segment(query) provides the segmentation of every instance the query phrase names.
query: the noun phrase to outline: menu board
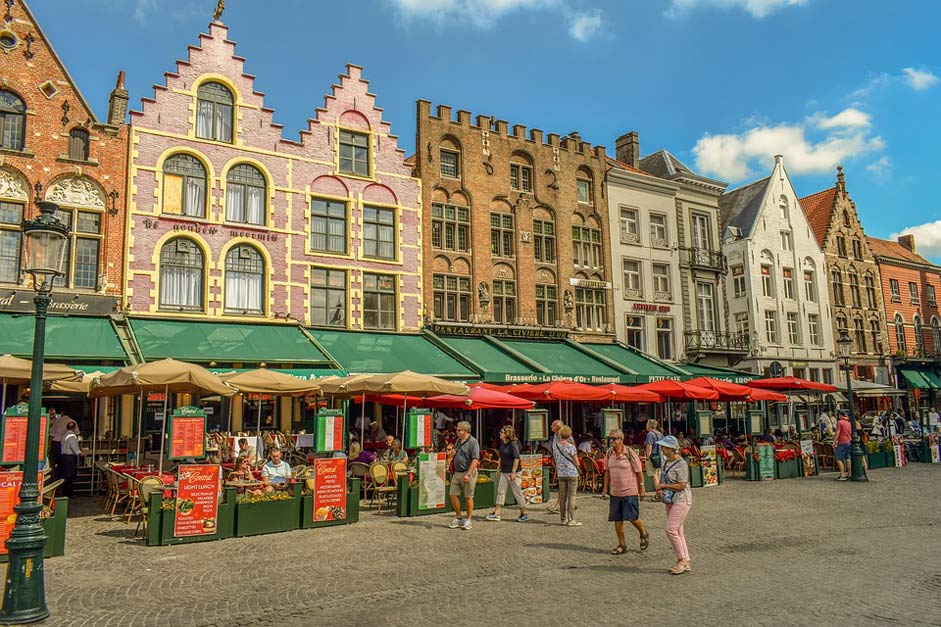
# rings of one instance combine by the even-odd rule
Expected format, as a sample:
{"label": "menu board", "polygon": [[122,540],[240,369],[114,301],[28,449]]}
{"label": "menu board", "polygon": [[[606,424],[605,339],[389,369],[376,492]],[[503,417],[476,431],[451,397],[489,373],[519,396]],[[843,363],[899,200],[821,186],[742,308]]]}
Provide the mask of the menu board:
{"label": "menu board", "polygon": [[326,453],[344,450],[345,416],[341,410],[333,410],[323,409],[318,412],[315,423],[315,434],[314,451],[318,453]]}
{"label": "menu board", "polygon": [[410,410],[406,421],[405,438],[405,448],[410,449],[429,447],[433,447],[433,416],[431,410],[414,408]]}
{"label": "menu board", "polygon": [[749,435],[762,435],[763,410],[749,410],[748,414],[749,418]]}
{"label": "menu board", "polygon": [[178,486],[174,517],[174,537],[183,537],[216,534],[221,474],[219,465],[210,465],[181,465],[178,471]]}
{"label": "menu board", "polygon": [[893,446],[895,458],[895,467],[902,467],[906,465],[907,461],[905,455],[905,448],[903,444],[895,443]]}
{"label": "menu board", "polygon": [[346,485],[346,458],[317,458],[315,462],[313,517],[314,522],[337,521],[346,519],[346,498],[347,494]]}
{"label": "menu board", "polygon": [[542,454],[525,454],[520,456],[520,467],[521,485],[522,491],[526,504],[538,504],[544,502],[543,485],[543,479]]}
{"label": "menu board", "polygon": [[772,445],[767,443],[759,443],[757,447],[757,452],[759,456],[759,469],[762,480],[774,479],[775,473],[774,449]]}
{"label": "menu board", "polygon": [[701,456],[700,463],[703,475],[703,483],[704,487],[713,487],[719,485],[718,469],[717,464],[718,463],[715,445],[701,446]]}
{"label": "menu board", "polygon": [[441,509],[445,508],[446,487],[446,471],[447,463],[445,453],[418,453],[418,472],[419,480],[418,495],[419,499],[418,504],[418,510]]}
{"label": "menu board", "polygon": [[623,410],[619,409],[606,408],[602,408],[601,412],[602,420],[602,437],[607,437],[612,430],[621,431],[623,420]]}
{"label": "menu board", "polygon": [[801,440],[800,443],[801,451],[804,467],[804,477],[814,476],[818,474],[816,457],[812,440]]}
{"label": "menu board", "polygon": [[[0,455],[0,463],[7,464],[20,464],[24,462],[25,458],[28,424],[28,404],[21,403],[11,407],[4,413],[0,430],[2,430],[2,455]],[[40,426],[40,447],[39,458],[44,459],[46,455],[47,424],[48,420],[45,408],[41,408]]]}
{"label": "menu board", "polygon": [[206,416],[201,407],[185,406],[175,409],[171,414],[168,427],[169,439],[168,459],[204,458],[206,445]]}
{"label": "menu board", "polygon": [[535,410],[526,410],[525,421],[525,430],[526,440],[531,442],[538,441],[545,441],[549,439],[548,432],[548,411],[541,409]]}
{"label": "menu board", "polygon": [[713,431],[713,412],[710,410],[696,410],[697,419],[698,435],[703,436],[708,435],[712,435]]}
{"label": "menu board", "polygon": [[[6,471],[0,473],[0,554],[7,554],[6,542],[15,525],[17,515],[14,511],[14,507],[20,502],[20,491],[23,475],[22,471]],[[37,478],[39,497],[41,502],[43,475],[40,471]]]}

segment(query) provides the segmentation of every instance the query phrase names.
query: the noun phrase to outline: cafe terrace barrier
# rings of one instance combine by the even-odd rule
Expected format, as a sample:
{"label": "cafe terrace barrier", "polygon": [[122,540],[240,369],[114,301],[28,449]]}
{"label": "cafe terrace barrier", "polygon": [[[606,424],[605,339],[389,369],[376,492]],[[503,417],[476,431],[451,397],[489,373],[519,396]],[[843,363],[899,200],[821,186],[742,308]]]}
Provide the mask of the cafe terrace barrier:
{"label": "cafe terrace barrier", "polygon": [[[41,523],[47,538],[44,550],[44,557],[48,558],[51,557],[64,555],[65,551],[66,527],[66,522],[68,514],[69,500],[67,497],[60,497],[55,499],[55,504],[51,515],[42,519]],[[5,553],[0,556],[0,563],[4,563],[8,561],[8,557]]]}

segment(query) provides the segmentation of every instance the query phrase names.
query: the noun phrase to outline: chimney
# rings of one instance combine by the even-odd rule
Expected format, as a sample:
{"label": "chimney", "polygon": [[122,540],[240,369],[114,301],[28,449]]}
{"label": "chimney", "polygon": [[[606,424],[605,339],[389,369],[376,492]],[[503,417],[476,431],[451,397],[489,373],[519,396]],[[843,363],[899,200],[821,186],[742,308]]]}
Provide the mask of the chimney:
{"label": "chimney", "polygon": [[907,234],[905,235],[900,235],[898,238],[898,242],[900,245],[914,253],[916,250],[914,236],[913,234]]}
{"label": "chimney", "polygon": [[637,131],[633,131],[621,136],[616,139],[616,159],[634,168],[638,168],[639,164],[639,136]]}
{"label": "chimney", "polygon": [[109,100],[108,117],[108,123],[115,126],[124,125],[128,106],[129,98],[128,92],[125,88],[125,73],[122,69],[118,74],[115,88],[111,92]]}

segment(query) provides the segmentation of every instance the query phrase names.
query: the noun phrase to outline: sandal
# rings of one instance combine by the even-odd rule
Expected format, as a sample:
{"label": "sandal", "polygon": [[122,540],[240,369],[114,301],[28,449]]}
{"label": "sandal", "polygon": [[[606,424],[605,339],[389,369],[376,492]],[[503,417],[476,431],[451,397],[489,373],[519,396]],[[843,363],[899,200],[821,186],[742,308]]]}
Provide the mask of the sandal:
{"label": "sandal", "polygon": [[646,550],[649,546],[649,532],[646,532],[640,539],[640,550],[642,551]]}
{"label": "sandal", "polygon": [[609,553],[613,554],[611,555],[619,555],[624,553],[626,549],[626,547],[622,545],[619,545]]}

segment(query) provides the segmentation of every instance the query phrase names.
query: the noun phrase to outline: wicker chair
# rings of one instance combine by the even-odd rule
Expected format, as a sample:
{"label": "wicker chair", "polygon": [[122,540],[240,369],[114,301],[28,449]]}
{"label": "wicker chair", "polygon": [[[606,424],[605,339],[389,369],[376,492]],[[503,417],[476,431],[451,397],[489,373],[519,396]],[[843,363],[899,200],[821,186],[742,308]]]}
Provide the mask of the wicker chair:
{"label": "wicker chair", "polygon": [[594,494],[599,488],[603,479],[603,475],[595,459],[588,455],[583,455],[580,460],[583,471],[580,478],[581,486],[582,490],[588,490]]}
{"label": "wicker chair", "polygon": [[138,501],[134,509],[136,514],[139,516],[137,526],[135,529],[135,537],[143,526],[143,531],[142,535],[146,537],[150,506],[151,495],[163,491],[165,485],[159,476],[147,476],[140,480],[137,490],[137,495]]}
{"label": "wicker chair", "polygon": [[369,471],[372,480],[370,488],[372,495],[370,502],[370,506],[374,500],[377,504],[377,513],[381,513],[382,500],[384,496],[388,499],[390,504],[395,499],[397,492],[397,487],[394,474],[390,484],[390,474],[387,467],[384,464],[376,463],[371,466]]}

